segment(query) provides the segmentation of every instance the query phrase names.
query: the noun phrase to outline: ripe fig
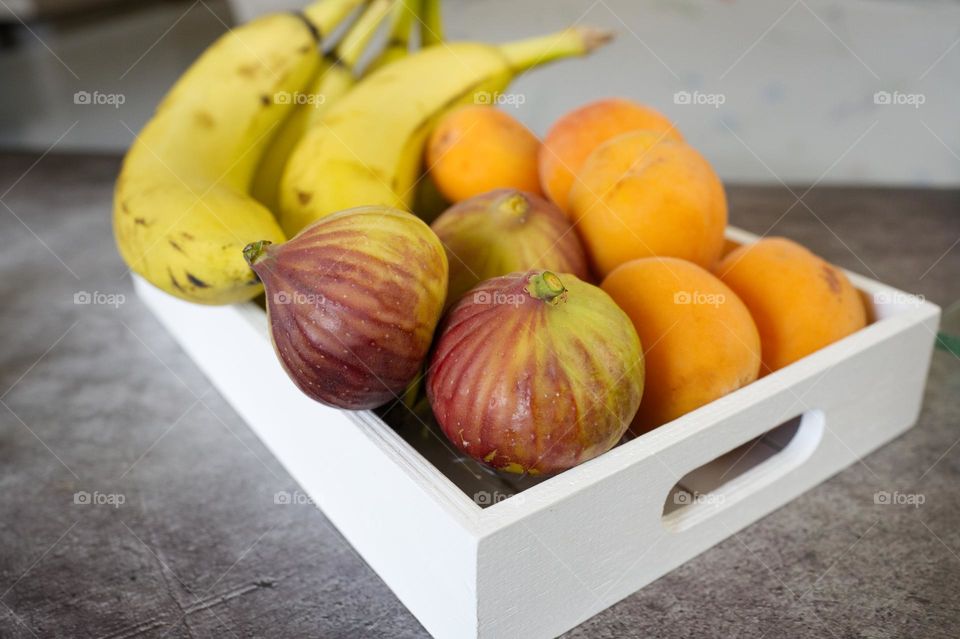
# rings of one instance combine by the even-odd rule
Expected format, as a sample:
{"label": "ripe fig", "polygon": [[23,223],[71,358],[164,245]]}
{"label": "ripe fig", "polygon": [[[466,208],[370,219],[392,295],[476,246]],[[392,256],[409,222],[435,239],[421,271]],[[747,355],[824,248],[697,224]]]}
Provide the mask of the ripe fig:
{"label": "ripe fig", "polygon": [[514,189],[498,189],[463,201],[451,207],[436,219],[431,226],[447,249],[450,272],[447,305],[452,306],[467,291],[483,280],[537,268],[572,274],[585,281],[590,278],[586,253],[569,219],[551,203],[539,196]]}
{"label": "ripe fig", "polygon": [[640,340],[629,318],[604,291],[571,275],[536,270],[494,278],[481,283],[459,301],[444,319],[430,362],[426,393],[438,422],[448,439],[464,453],[490,466],[508,472],[536,474],[561,471],[609,450],[621,439],[639,407],[644,383],[644,361]]}
{"label": "ripe fig", "polygon": [[286,243],[255,242],[246,247],[243,254],[264,285],[273,344],[285,371],[303,392],[318,402],[345,409],[367,409],[377,407],[398,396],[420,371],[443,307],[447,283],[447,260],[441,244],[429,227],[415,216],[389,207],[371,206],[346,210],[319,220]]}

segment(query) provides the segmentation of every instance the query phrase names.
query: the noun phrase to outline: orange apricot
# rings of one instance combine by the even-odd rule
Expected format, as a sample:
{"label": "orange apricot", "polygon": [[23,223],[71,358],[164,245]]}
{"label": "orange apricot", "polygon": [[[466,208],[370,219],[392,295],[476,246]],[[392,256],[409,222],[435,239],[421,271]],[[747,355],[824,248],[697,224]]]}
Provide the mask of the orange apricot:
{"label": "orange apricot", "polygon": [[540,140],[521,123],[506,113],[490,106],[466,106],[448,113],[441,119],[429,138],[426,153],[427,166],[438,189],[451,202],[459,202],[497,188],[512,188],[539,194],[541,190],[537,170],[537,157]]}
{"label": "orange apricot", "polygon": [[602,277],[619,265],[632,259],[654,256],[670,256],[688,260],[708,269],[716,262],[724,245],[724,232],[727,220],[727,203],[722,183],[708,162],[692,147],[682,142],[662,139],[659,134],[648,131],[634,131],[615,138],[598,147],[583,166],[570,194],[570,212],[585,244],[596,272]]}
{"label": "orange apricot", "polygon": [[864,327],[867,322],[866,311],[859,294],[842,271],[793,241],[783,238],[769,237],[734,250],[716,265],[714,272],[728,286],[737,293],[749,309],[760,332],[764,373],[777,370]]}
{"label": "orange apricot", "polygon": [[579,170],[591,153],[601,144],[621,134],[636,130],[653,130],[667,139],[682,140],[683,138],[668,118],[651,108],[622,98],[609,98],[593,102],[568,113],[555,122],[545,138],[539,154],[539,165],[540,181],[546,194],[562,210],[567,211],[569,193]]}
{"label": "orange apricot", "polygon": [[602,287],[630,317],[640,337],[646,364],[646,385],[639,410],[630,429],[638,434],[659,426],[752,382],[758,377],[760,362],[760,337],[748,309],[732,290],[706,270],[690,262],[678,259],[653,257],[629,261],[612,271],[602,283]]}

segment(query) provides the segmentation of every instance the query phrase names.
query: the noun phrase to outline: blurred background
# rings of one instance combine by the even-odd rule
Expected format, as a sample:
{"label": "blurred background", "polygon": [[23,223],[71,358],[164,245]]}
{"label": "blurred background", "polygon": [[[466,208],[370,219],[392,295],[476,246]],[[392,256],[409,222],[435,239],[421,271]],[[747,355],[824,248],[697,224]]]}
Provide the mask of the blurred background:
{"label": "blurred background", "polygon": [[[567,61],[520,78],[511,89],[513,103],[503,104],[540,135],[562,113],[601,95],[621,95],[641,100],[667,113],[727,180],[760,183],[852,183],[956,187],[960,180],[960,2],[944,0],[805,0],[770,2],[754,0],[450,0],[444,4],[448,37],[500,41],[579,23],[616,29],[617,43],[600,51],[593,62]],[[299,7],[302,0],[0,0],[0,150],[123,152],[171,83],[210,42],[232,25],[266,11]],[[114,99],[96,104],[95,92]]]}

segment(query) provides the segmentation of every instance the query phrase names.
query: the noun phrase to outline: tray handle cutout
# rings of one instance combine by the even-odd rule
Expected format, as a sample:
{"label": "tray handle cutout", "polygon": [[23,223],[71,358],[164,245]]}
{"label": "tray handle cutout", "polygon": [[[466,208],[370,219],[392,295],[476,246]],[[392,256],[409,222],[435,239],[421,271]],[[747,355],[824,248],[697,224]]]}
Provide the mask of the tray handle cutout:
{"label": "tray handle cutout", "polygon": [[669,491],[663,506],[662,523],[668,531],[681,532],[716,514],[794,470],[807,460],[821,441],[825,418],[822,410],[811,409],[776,426],[759,436],[687,473]]}

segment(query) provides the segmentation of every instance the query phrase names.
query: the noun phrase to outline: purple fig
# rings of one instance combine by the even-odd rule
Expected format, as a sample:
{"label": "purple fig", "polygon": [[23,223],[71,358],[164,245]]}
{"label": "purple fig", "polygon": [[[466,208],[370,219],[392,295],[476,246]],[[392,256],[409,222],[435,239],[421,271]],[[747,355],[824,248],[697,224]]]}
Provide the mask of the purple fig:
{"label": "purple fig", "polygon": [[481,281],[515,272],[537,269],[573,274],[584,280],[590,280],[586,253],[569,219],[551,203],[539,196],[514,189],[498,189],[463,201],[451,207],[436,219],[431,226],[447,250],[450,272],[447,305],[452,306],[466,292]]}
{"label": "purple fig", "polygon": [[486,280],[461,298],[445,318],[430,361],[426,392],[436,418],[447,438],[464,453],[494,468],[511,472],[535,474],[561,471],[607,451],[621,439],[639,407],[644,383],[644,361],[640,341],[631,320],[604,291],[571,275],[535,270]]}
{"label": "purple fig", "polygon": [[321,219],[284,244],[256,242],[244,248],[244,256],[265,286],[268,316],[274,347],[287,374],[305,394],[324,404],[347,409],[375,408],[400,395],[421,369],[444,304],[447,281],[447,259],[441,243],[427,225],[413,215],[390,208],[373,206],[350,209]]}

